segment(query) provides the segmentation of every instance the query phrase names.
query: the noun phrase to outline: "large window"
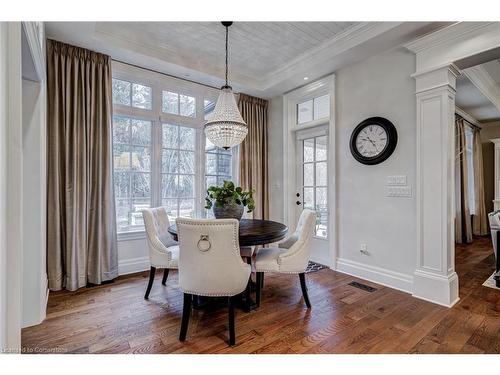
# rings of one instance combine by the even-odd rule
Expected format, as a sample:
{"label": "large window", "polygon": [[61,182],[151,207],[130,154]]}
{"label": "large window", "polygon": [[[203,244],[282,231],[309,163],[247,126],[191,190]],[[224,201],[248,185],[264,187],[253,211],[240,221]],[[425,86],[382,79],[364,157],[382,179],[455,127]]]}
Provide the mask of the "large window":
{"label": "large window", "polygon": [[206,189],[209,185],[221,184],[225,180],[235,180],[237,150],[226,151],[216,147],[206,139],[203,130],[206,117],[213,111],[218,90],[139,69],[115,64],[113,82],[113,103],[114,107],[113,128],[114,178],[118,233],[144,231],[141,209],[149,207],[166,206],[171,220],[180,217],[212,216],[203,209]]}
{"label": "large window", "polygon": [[468,185],[467,190],[468,188],[469,206],[470,214],[473,215],[476,213],[475,200],[475,192],[474,185],[475,187],[474,177],[473,144],[473,140],[474,134],[472,129],[468,126],[465,127],[466,147],[466,155],[468,178]]}
{"label": "large window", "polygon": [[317,120],[328,119],[330,115],[330,94],[319,96],[303,102],[297,104],[297,124],[302,125]]}
{"label": "large window", "polygon": [[151,122],[128,117],[114,116],[113,127],[113,140],[115,197],[116,201],[117,225],[120,230],[131,230],[143,227],[141,209],[150,206],[151,196]]}
{"label": "large window", "polygon": [[162,205],[168,208],[170,218],[180,217],[195,217],[195,150],[196,136],[195,129],[172,124],[162,124],[162,163],[161,173]]}
{"label": "large window", "polygon": [[303,139],[302,144],[303,195],[303,207],[316,211],[317,216],[315,232],[316,237],[327,238],[328,227],[327,180],[327,136],[320,136]]}

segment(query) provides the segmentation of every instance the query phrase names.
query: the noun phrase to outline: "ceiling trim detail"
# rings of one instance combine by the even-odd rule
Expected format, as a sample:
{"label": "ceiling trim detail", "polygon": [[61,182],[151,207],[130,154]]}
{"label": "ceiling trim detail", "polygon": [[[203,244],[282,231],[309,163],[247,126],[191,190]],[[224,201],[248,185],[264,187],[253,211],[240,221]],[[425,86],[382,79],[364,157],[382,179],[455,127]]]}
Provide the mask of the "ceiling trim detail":
{"label": "ceiling trim detail", "polygon": [[258,88],[264,90],[277,84],[288,78],[291,72],[295,72],[297,68],[305,66],[312,66],[322,61],[330,61],[342,53],[373,38],[402,24],[401,22],[361,22],[336,35],[331,39],[317,46],[311,50],[296,58],[285,65],[266,75],[259,81]]}
{"label": "ceiling trim detail", "polygon": [[[332,38],[326,41],[276,69],[257,79],[243,74],[233,74],[232,81],[240,85],[251,87],[257,90],[263,91],[276,85],[295,75],[305,66],[313,66],[318,64],[330,62],[335,58],[345,52],[382,34],[401,25],[403,22],[359,22],[336,35]],[[151,57],[163,60],[167,63],[181,66],[189,69],[198,70],[197,67],[184,65],[180,60],[175,58],[176,54],[163,47],[141,44],[136,41],[132,41],[106,28],[97,25],[94,31],[94,38],[106,43],[110,43],[132,52],[148,55]],[[205,71],[204,74],[211,74]],[[223,77],[213,77],[218,79]]]}
{"label": "ceiling trim detail", "polygon": [[479,65],[477,66],[462,70],[462,72],[493,105],[500,111],[500,87],[487,71],[485,68]]}
{"label": "ceiling trim detail", "polygon": [[493,22],[457,22],[442,29],[423,36],[404,45],[405,48],[417,54],[428,49],[431,49],[454,40],[461,38],[465,35],[493,24]]}
{"label": "ceiling trim detail", "polygon": [[455,110],[456,114],[460,115],[463,118],[474,125],[475,125],[480,128],[482,127],[482,123],[480,122],[474,117],[459,107],[457,106],[456,105]]}
{"label": "ceiling trim detail", "polygon": [[45,57],[42,45],[41,34],[40,29],[43,29],[43,23],[39,22],[22,22],[22,26],[25,33],[26,38],[29,48],[38,81],[45,81]]}

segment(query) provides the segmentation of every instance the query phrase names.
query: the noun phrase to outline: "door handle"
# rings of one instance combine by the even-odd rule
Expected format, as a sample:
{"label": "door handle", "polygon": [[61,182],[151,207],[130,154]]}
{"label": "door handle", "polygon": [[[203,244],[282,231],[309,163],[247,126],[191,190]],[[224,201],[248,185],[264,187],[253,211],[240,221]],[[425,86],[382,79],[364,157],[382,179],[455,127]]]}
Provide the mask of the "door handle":
{"label": "door handle", "polygon": [[296,205],[301,205],[301,202],[297,200],[296,203]]}

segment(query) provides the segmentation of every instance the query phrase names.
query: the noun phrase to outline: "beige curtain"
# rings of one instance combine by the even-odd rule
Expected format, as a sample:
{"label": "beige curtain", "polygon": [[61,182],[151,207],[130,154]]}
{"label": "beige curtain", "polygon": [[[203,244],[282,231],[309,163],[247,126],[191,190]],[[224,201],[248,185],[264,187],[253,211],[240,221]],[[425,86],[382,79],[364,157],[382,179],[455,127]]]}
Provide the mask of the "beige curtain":
{"label": "beige curtain", "polygon": [[473,135],[473,155],[474,177],[475,207],[475,212],[472,223],[473,229],[473,234],[479,236],[488,234],[488,230],[487,217],[485,205],[484,178],[482,144],[480,133],[480,129],[476,128],[475,127]]}
{"label": "beige curtain", "polygon": [[456,148],[455,171],[455,201],[456,205],[455,224],[455,241],[458,243],[468,243],[472,242],[472,226],[469,207],[468,184],[468,179],[467,158],[466,147],[465,126],[463,118],[457,115],[455,119],[456,137]]}
{"label": "beige curtain", "polygon": [[245,189],[254,189],[255,209],[253,213],[253,218],[258,219],[267,219],[269,215],[268,168],[268,136],[267,131],[268,113],[267,115],[268,103],[266,100],[250,96],[243,94],[239,94],[238,106],[242,116],[248,127],[248,133],[245,139],[240,146],[240,185]]}
{"label": "beige curtain", "polygon": [[75,290],[89,283],[96,284],[115,278],[117,274],[117,248],[112,163],[112,122],[111,59],[107,56],[59,42],[49,40],[47,44],[48,141],[47,244],[47,264],[50,290]]}

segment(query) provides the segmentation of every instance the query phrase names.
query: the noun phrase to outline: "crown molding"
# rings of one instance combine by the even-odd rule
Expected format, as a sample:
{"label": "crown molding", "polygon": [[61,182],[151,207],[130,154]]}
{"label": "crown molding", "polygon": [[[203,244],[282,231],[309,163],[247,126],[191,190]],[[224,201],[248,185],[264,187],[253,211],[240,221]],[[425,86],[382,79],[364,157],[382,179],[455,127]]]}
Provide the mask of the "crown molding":
{"label": "crown molding", "polygon": [[457,22],[442,29],[425,35],[404,45],[405,48],[416,54],[439,46],[445,43],[462,38],[467,35],[494,24],[494,22]]}
{"label": "crown molding", "polygon": [[36,74],[39,81],[45,81],[45,55],[43,49],[42,40],[43,36],[43,22],[22,22],[22,26],[24,31],[29,48]]}
{"label": "crown molding", "polygon": [[457,105],[455,108],[455,113],[459,115],[466,120],[476,126],[480,128],[482,128],[482,125],[484,125],[480,122],[474,117],[459,107]]}
{"label": "crown molding", "polygon": [[[316,65],[322,62],[329,63],[334,59],[349,50],[403,24],[402,22],[360,22],[338,34],[273,71],[261,77],[253,77],[241,74],[233,73],[232,80],[234,86],[250,87],[255,90],[264,91],[284,81],[294,75],[303,67]],[[102,43],[110,43],[124,50],[149,56],[163,61],[164,63],[193,71],[198,71],[211,76],[215,80],[222,80],[222,76],[218,77],[216,72],[209,72],[206,67],[186,64],[186,60],[176,52],[163,45],[153,45],[137,40],[131,40],[109,25],[97,24],[94,33],[94,38]]]}
{"label": "crown molding", "polygon": [[258,88],[261,90],[265,90],[285,80],[298,69],[305,66],[312,66],[317,64],[322,61],[327,62],[332,60],[344,52],[357,46],[365,42],[402,24],[402,22],[360,22],[319,45],[277,69],[263,76],[259,81]]}
{"label": "crown molding", "polygon": [[462,72],[474,85],[500,112],[500,87],[497,83],[486,70],[483,66],[479,65],[474,67],[462,70]]}

